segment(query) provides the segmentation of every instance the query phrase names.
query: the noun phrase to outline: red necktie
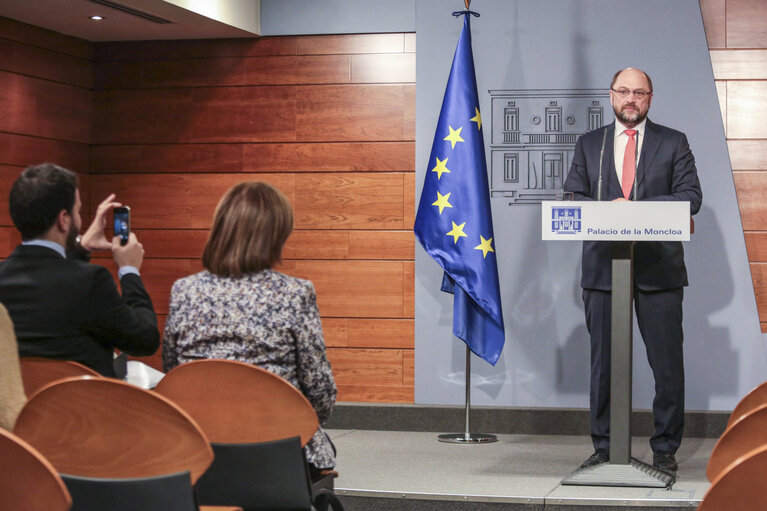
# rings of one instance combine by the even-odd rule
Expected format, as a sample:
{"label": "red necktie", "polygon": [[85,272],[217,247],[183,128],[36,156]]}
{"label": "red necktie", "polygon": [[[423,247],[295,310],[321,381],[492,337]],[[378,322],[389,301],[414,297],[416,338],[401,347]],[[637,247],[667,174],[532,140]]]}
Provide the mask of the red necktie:
{"label": "red necktie", "polygon": [[626,145],[623,162],[622,179],[622,189],[624,198],[629,199],[632,187],[633,187],[635,178],[635,170],[636,164],[635,160],[636,154],[636,142],[635,135],[638,130],[631,129],[627,129],[623,132],[628,135],[629,138]]}

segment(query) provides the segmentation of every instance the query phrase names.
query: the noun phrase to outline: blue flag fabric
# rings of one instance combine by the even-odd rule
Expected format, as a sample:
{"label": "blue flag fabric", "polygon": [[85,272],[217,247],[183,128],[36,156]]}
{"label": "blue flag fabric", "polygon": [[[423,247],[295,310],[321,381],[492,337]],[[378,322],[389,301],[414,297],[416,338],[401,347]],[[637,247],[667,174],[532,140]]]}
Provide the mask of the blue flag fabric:
{"label": "blue flag fabric", "polygon": [[454,57],[436,130],[414,227],[415,235],[428,254],[440,264],[444,271],[442,290],[454,294],[453,333],[465,342],[471,351],[494,366],[503,348],[505,337],[499,286],[487,173],[478,96],[471,44],[469,13],[464,11],[464,24]]}

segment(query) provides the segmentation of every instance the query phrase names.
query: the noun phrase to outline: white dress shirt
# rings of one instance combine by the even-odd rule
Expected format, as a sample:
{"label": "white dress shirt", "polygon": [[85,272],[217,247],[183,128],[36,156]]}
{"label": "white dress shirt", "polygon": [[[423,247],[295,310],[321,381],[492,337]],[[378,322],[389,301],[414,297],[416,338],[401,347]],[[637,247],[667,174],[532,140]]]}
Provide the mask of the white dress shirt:
{"label": "white dress shirt", "polygon": [[614,151],[615,167],[619,183],[622,183],[623,167],[624,156],[627,142],[629,138],[625,131],[627,129],[633,129],[637,130],[635,137],[637,144],[637,156],[635,164],[638,168],[642,145],[643,141],[646,122],[646,118],[634,128],[628,128],[617,119],[615,121]]}

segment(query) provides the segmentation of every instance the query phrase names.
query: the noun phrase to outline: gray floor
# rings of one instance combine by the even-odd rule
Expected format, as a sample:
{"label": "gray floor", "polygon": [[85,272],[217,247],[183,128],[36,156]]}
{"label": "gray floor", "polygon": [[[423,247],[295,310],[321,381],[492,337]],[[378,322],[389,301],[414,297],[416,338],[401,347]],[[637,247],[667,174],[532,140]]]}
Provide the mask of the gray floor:
{"label": "gray floor", "polygon": [[[328,430],[338,449],[336,491],[340,496],[496,503],[517,503],[539,507],[576,506],[607,507],[611,506],[694,507],[701,501],[709,485],[704,473],[707,461],[716,439],[686,438],[676,456],[680,464],[676,482],[670,490],[663,489],[590,486],[561,486],[560,481],[577,467],[593,451],[588,436],[557,436],[512,434],[498,435],[499,442],[490,444],[459,445],[437,442],[437,433],[358,430],[336,430]],[[632,444],[632,457],[651,463],[652,454],[646,438],[635,438]]]}

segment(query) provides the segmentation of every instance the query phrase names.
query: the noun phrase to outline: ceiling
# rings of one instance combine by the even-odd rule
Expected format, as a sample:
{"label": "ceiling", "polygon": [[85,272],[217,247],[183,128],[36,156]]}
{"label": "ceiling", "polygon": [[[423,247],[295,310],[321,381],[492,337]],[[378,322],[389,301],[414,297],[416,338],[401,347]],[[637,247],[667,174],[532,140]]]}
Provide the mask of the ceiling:
{"label": "ceiling", "polygon": [[[0,0],[0,16],[93,42],[104,41],[223,38],[252,37],[257,35],[196,13],[163,0],[110,0],[115,4],[166,20],[171,23],[159,23],[146,19],[140,15],[128,13],[92,0]],[[100,21],[94,21],[89,18],[94,15],[99,15],[105,18]]]}

